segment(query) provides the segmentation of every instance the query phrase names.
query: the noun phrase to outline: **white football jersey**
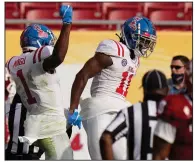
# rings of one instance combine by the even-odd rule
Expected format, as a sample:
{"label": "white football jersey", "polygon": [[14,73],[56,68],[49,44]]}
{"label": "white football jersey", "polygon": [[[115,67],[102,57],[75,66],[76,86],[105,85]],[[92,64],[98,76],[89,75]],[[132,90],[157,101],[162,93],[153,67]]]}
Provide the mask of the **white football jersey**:
{"label": "white football jersey", "polygon": [[97,52],[103,53],[110,56],[112,60],[113,64],[105,69],[104,69],[98,74],[94,77],[91,87],[91,93],[92,97],[106,95],[115,97],[123,99],[125,99],[126,96],[129,88],[132,77],[136,74],[137,69],[139,66],[139,57],[136,56],[133,60],[130,57],[130,51],[125,45],[120,42],[119,42],[112,40],[105,40],[101,42],[97,48],[96,51]]}
{"label": "white football jersey", "polygon": [[40,114],[49,115],[57,115],[62,116],[64,113],[63,103],[62,99],[60,83],[60,77],[58,73],[58,69],[56,67],[54,74],[51,74],[44,71],[42,67],[43,60],[52,54],[53,48],[52,46],[43,46],[35,51],[28,53],[23,53],[22,55],[13,57],[7,62],[7,67],[12,77],[16,84],[16,91],[20,96],[23,103],[28,110],[29,114],[34,115]]}

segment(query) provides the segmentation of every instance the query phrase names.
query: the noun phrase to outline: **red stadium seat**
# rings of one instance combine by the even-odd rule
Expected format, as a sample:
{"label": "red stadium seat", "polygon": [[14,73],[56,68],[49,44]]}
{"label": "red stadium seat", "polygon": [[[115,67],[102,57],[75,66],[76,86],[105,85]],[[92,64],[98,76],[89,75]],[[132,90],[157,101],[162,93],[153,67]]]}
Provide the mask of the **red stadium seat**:
{"label": "red stadium seat", "polygon": [[134,11],[130,10],[112,10],[114,11],[110,11],[108,16],[108,20],[126,20],[132,17],[137,15],[138,17],[140,15],[139,12]]}
{"label": "red stadium seat", "polygon": [[[62,19],[59,16],[59,10],[51,9],[33,9],[35,10],[28,11],[25,17],[26,19],[30,20],[34,20],[49,19]],[[60,24],[48,24],[44,23],[44,22],[43,20],[43,24],[48,26],[49,28],[54,29],[60,29],[62,25]]]}
{"label": "red stadium seat", "polygon": [[[184,20],[184,14],[183,12],[171,11],[155,11],[151,13],[150,17],[151,21],[155,22],[158,21],[171,21],[171,20],[175,21],[180,20]],[[169,30],[167,29],[174,30],[172,29],[177,30],[185,30],[186,27],[182,27],[181,25],[177,26],[172,26],[171,24],[169,25],[163,26],[159,26],[155,25],[157,29],[164,29]]]}
{"label": "red stadium seat", "polygon": [[[97,16],[97,17],[94,18],[96,19],[98,17],[102,17],[101,8],[102,3],[100,2],[64,2],[61,4],[67,5],[71,5],[73,7],[74,13],[73,13],[73,17],[77,18],[75,17],[80,16],[77,13],[78,11],[80,15],[81,14],[81,17],[84,17],[82,18],[87,17],[85,16],[88,11],[89,11],[89,13],[90,15],[88,16],[93,15],[94,15],[94,13],[94,11]],[[84,13],[80,13],[82,12],[82,9],[83,11]],[[82,16],[82,14],[84,14],[84,16]],[[90,12],[93,12],[92,14]],[[74,15],[78,15],[76,16],[74,16]],[[85,10],[87,10],[87,11],[84,11]],[[90,11],[88,10],[90,10],[92,11]],[[76,14],[75,13],[76,11]]]}
{"label": "red stadium seat", "polygon": [[[114,11],[110,11],[108,16],[108,20],[124,20],[124,21],[130,18],[131,17],[138,15],[137,16],[140,14],[136,11],[132,10],[112,10]],[[108,28],[109,29],[115,30],[116,29],[116,25],[109,25]]]}
{"label": "red stadium seat", "polygon": [[18,9],[19,7],[19,3],[15,2],[5,2],[5,9]]}
{"label": "red stadium seat", "polygon": [[27,12],[31,10],[41,9],[45,10],[44,9],[50,10],[51,9],[55,9],[59,10],[60,3],[56,2],[27,2],[29,3],[25,2],[22,2],[20,5],[22,17],[26,17],[24,16],[28,13]]}
{"label": "red stadium seat", "polygon": [[[193,6],[192,2],[189,2],[185,3],[184,14],[185,12],[185,20],[186,20],[190,21],[188,20],[192,21],[193,20],[192,17],[193,19],[192,14],[193,16],[192,8],[192,4]],[[188,27],[188,30],[192,30],[193,25],[192,27],[192,25]]]}
{"label": "red stadium seat", "polygon": [[[74,10],[73,17],[73,21],[84,20],[101,20],[101,15],[99,14],[100,13],[93,10]],[[103,29],[103,26],[101,25],[78,25],[73,23],[72,29],[82,29],[91,30],[95,30],[99,29],[99,30]]]}
{"label": "red stadium seat", "polygon": [[73,14],[73,20],[87,20],[91,19],[89,20],[97,19],[101,19],[101,15],[100,15],[96,12],[92,10],[75,10]]}
{"label": "red stadium seat", "polygon": [[153,11],[162,10],[172,10],[179,11],[183,11],[184,7],[184,3],[182,2],[148,2],[144,3],[144,14],[146,17],[150,17],[150,15]]}
{"label": "red stadium seat", "polygon": [[186,19],[187,20],[192,20],[192,2],[187,2],[189,3],[185,3],[184,11]]}
{"label": "red stadium seat", "polygon": [[[132,11],[133,12],[138,13],[136,12],[140,12],[142,11],[143,3],[129,2],[112,2],[108,3],[103,3],[103,7],[102,5],[104,17],[106,19],[108,19],[110,12],[114,10],[127,10],[127,9]],[[130,15],[129,18],[131,17]]]}
{"label": "red stadium seat", "polygon": [[[5,19],[19,19],[20,18],[20,14],[17,9],[7,9],[6,7],[5,12]],[[7,24],[5,25],[6,29],[23,29],[24,27],[24,25],[16,24]]]}

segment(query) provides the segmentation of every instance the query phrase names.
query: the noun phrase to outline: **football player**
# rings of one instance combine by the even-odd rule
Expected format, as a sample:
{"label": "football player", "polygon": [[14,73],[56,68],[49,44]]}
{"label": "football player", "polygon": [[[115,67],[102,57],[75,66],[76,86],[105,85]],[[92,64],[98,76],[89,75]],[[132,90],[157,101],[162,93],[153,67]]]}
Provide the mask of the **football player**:
{"label": "football player", "polygon": [[187,66],[185,76],[185,80],[187,87],[187,92],[184,94],[171,95],[167,96],[164,100],[161,101],[158,111],[159,120],[156,127],[154,134],[155,134],[154,139],[154,154],[153,159],[156,160],[163,160],[167,158],[170,160],[192,160],[193,158],[193,146],[192,123],[192,119],[193,121],[192,114],[193,116],[192,107],[192,95],[193,91],[192,84],[192,62],[190,62]]}
{"label": "football player", "polygon": [[[77,74],[74,82],[72,87],[71,96],[71,100],[69,114],[71,114],[78,111],[79,100],[87,82],[90,78],[94,77],[92,82],[91,89],[91,98],[88,98],[80,102],[81,108],[80,114],[83,119],[83,125],[86,131],[88,138],[88,146],[90,155],[92,160],[101,160],[100,150],[99,145],[99,140],[103,131],[116,115],[118,111],[131,105],[126,99],[126,98],[132,77],[135,75],[140,63],[139,62],[140,56],[147,57],[153,52],[156,42],[156,32],[154,27],[151,21],[144,17],[133,17],[124,22],[121,33],[119,37],[121,41],[117,41],[109,39],[104,40],[100,42],[95,52],[95,55],[86,62],[84,66]],[[121,140],[117,141],[114,147],[114,151],[116,151],[118,156],[116,159],[126,159],[126,143],[125,138],[121,138]],[[119,148],[117,145],[117,143],[121,145]]]}
{"label": "football player", "polygon": [[73,154],[68,136],[66,132],[66,122],[64,114],[64,108],[63,106],[59,72],[57,67],[62,64],[66,55],[68,49],[70,32],[72,21],[72,6],[60,6],[60,14],[63,23],[59,37],[55,45],[55,36],[49,28],[41,24],[33,24],[28,26],[22,33],[20,39],[20,43],[22,50],[22,54],[19,56],[14,56],[8,61],[6,65],[9,71],[9,72],[16,84],[16,90],[28,112],[24,125],[25,129],[25,135],[19,139],[23,142],[27,142],[31,145],[33,143],[45,151],[45,156],[46,160],[69,160],[73,159]]}

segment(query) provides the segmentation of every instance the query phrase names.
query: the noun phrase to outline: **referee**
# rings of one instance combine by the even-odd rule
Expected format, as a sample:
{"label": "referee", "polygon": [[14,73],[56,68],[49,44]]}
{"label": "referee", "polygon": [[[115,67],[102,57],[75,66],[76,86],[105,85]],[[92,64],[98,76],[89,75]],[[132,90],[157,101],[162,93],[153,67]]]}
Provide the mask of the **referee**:
{"label": "referee", "polygon": [[39,148],[32,145],[30,146],[20,142],[18,138],[18,136],[24,136],[24,129],[23,125],[26,118],[27,109],[23,106],[20,98],[18,94],[16,94],[11,104],[9,112],[7,112],[6,116],[8,116],[9,127],[10,135],[10,139],[6,150],[5,151],[5,160],[39,160],[39,159],[43,153],[43,151],[39,149]]}
{"label": "referee", "polygon": [[142,83],[144,93],[144,97],[143,102],[135,104],[130,107],[124,109],[120,111],[112,122],[108,126],[101,136],[100,143],[101,155],[103,160],[114,160],[114,156],[118,153],[113,152],[112,147],[114,143],[122,137],[127,137],[127,146],[128,150],[127,155],[127,160],[152,160],[152,153],[153,135],[155,127],[157,122],[156,115],[157,109],[157,105],[160,100],[168,94],[168,88],[166,76],[161,72],[157,70],[153,70],[148,72],[143,76]]}

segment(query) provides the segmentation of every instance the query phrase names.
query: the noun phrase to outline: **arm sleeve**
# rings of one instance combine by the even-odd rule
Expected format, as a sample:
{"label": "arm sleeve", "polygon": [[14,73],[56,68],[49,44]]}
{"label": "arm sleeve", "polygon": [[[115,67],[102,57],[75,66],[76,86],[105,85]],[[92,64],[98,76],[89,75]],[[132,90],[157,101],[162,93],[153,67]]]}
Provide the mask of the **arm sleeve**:
{"label": "arm sleeve", "polygon": [[114,142],[118,140],[122,137],[126,136],[128,131],[128,127],[126,123],[126,118],[124,113],[122,112],[124,111],[120,111],[115,118],[108,126],[105,131],[105,132],[109,132],[111,134],[113,141]]}
{"label": "arm sleeve", "polygon": [[53,51],[53,47],[51,46],[43,46],[42,48],[41,46],[39,53],[40,51],[40,56],[37,56],[42,60],[43,60],[51,55],[52,55]]}
{"label": "arm sleeve", "polygon": [[110,56],[119,57],[118,51],[119,52],[120,52],[118,48],[117,47],[117,42],[116,42],[112,40],[102,40],[104,41],[100,42],[96,50],[96,52],[104,53],[105,54]]}
{"label": "arm sleeve", "polygon": [[171,144],[173,144],[175,140],[176,134],[176,127],[175,127],[169,123],[166,122],[162,120],[158,120],[158,122],[154,132],[155,135]]}

